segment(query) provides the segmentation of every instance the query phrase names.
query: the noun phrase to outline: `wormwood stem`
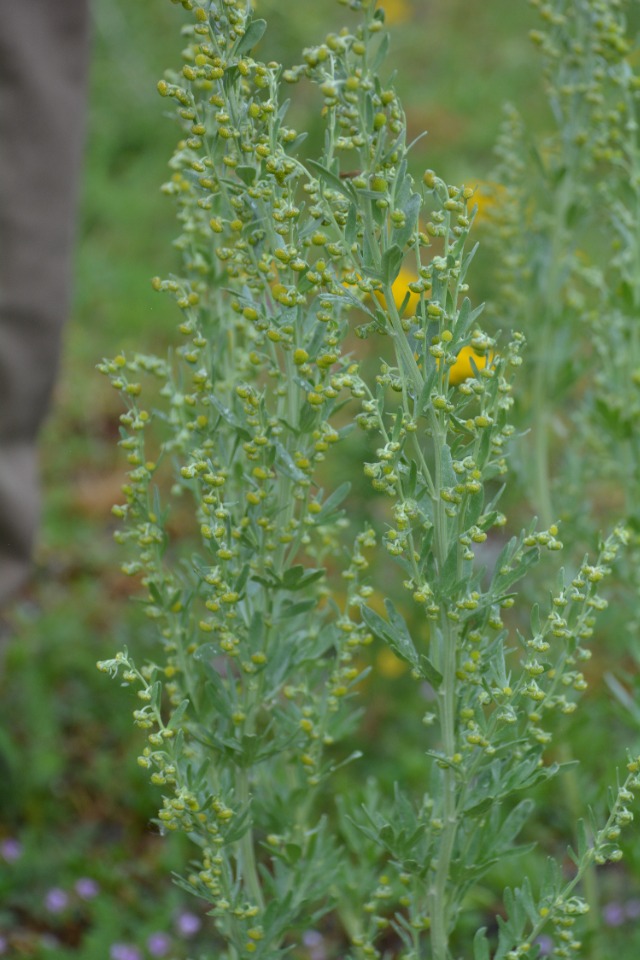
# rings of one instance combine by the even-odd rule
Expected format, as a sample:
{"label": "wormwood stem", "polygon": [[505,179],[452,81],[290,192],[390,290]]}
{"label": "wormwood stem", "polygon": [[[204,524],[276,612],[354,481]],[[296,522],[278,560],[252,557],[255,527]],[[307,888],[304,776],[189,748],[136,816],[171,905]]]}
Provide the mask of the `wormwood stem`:
{"label": "wormwood stem", "polygon": [[[543,527],[548,528],[554,519],[550,487],[549,438],[549,420],[550,412],[544,398],[547,387],[544,368],[545,349],[543,342],[541,352],[537,358],[534,381],[534,398],[535,470],[534,474],[535,490],[535,507]],[[595,864],[591,861],[584,866],[584,890],[585,898],[590,908],[587,923],[592,936],[589,948],[589,955],[595,959],[598,955],[598,944],[596,939],[598,903],[598,885]],[[567,771],[567,788],[568,806],[573,819],[576,824],[580,817],[579,785],[576,770],[572,768]],[[563,742],[560,747],[562,758],[565,762],[574,760],[569,745]]]}
{"label": "wormwood stem", "polygon": [[[450,765],[443,770],[443,824],[431,905],[431,941],[434,960],[447,960],[448,954],[449,912],[447,899],[447,886],[457,830],[455,773]],[[443,679],[440,691],[440,717],[445,755],[449,760],[455,752],[455,688],[456,652],[455,637],[451,635],[448,624],[443,618]]]}
{"label": "wormwood stem", "polygon": [[[590,871],[595,871],[596,858],[599,848],[604,841],[610,829],[616,821],[621,803],[620,798],[620,793],[628,792],[631,784],[635,779],[637,770],[633,770],[627,777],[618,792],[618,796],[611,809],[610,814],[603,828],[595,835],[591,846],[585,853],[573,877],[560,892],[556,898],[557,902],[565,901],[582,880],[586,884],[586,874]],[[535,940],[547,924],[548,920],[546,915],[533,926],[528,938],[530,942]],[[593,956],[600,958],[601,954],[594,952]]]}
{"label": "wormwood stem", "polygon": [[[240,862],[243,878],[248,894],[262,912],[265,908],[264,899],[261,884],[258,876],[254,850],[253,831],[250,826],[239,841]],[[236,785],[238,800],[242,808],[249,803],[249,784],[248,771],[242,767],[237,774]]]}
{"label": "wormwood stem", "polygon": [[535,359],[533,404],[534,453],[535,459],[534,484],[535,507],[543,526],[547,528],[554,521],[550,484],[550,437],[549,433],[551,412],[549,401],[551,390],[557,387],[557,376],[550,372],[550,367],[555,351],[551,332],[561,326],[562,319],[557,312],[557,305],[561,300],[561,293],[565,279],[560,265],[564,262],[563,254],[569,232],[568,219],[573,197],[571,177],[565,177],[556,191],[555,208],[551,239],[550,266],[546,280],[539,334]]}
{"label": "wormwood stem", "polygon": [[[590,859],[584,868],[583,892],[589,908],[586,920],[586,924],[589,934],[587,949],[587,955],[593,960],[597,960],[601,955],[600,949],[602,945],[598,933],[598,916],[599,908],[598,883],[595,863]],[[567,804],[573,823],[577,824],[583,814],[583,805],[581,801],[579,781],[575,766],[571,766],[566,772],[566,788]],[[559,746],[558,752],[559,760],[565,763],[575,762],[572,752],[568,743],[562,742]]]}
{"label": "wormwood stem", "polygon": [[[431,926],[431,943],[433,960],[446,960],[449,955],[448,943],[449,925],[448,885],[458,823],[456,813],[456,777],[454,769],[448,763],[443,770],[442,791],[442,812],[443,826],[433,882],[429,895]],[[441,617],[441,646],[439,659],[443,680],[438,692],[438,707],[444,754],[449,762],[456,752],[455,720],[456,716],[456,689],[457,637],[444,610]],[[435,529],[435,551],[438,570],[443,571],[449,549],[448,526],[444,503],[440,495],[443,486],[442,469],[442,450],[448,440],[431,408],[430,421],[434,446],[434,475],[432,479],[417,441],[416,446],[420,453],[420,461],[433,501]],[[412,383],[415,397],[421,396],[424,384],[424,380],[403,330],[393,296],[391,287],[388,283],[385,288],[385,296],[396,341],[397,352],[406,366],[405,373]]]}
{"label": "wormwood stem", "polygon": [[[433,960],[447,960],[448,954],[449,916],[447,888],[457,829],[455,770],[448,764],[443,770],[442,788],[443,792],[443,828],[441,836],[431,901],[431,939]],[[444,753],[447,761],[451,761],[456,751],[455,730],[456,702],[456,662],[457,656],[456,635],[444,610],[441,616],[441,644],[440,661],[443,680],[439,690],[438,706]],[[447,520],[440,494],[442,487],[442,447],[446,438],[434,432],[436,499],[434,505],[434,518],[436,522],[436,550],[438,569],[442,571],[448,554]]]}
{"label": "wormwood stem", "polygon": [[550,488],[549,416],[550,412],[545,399],[545,392],[548,387],[545,375],[544,363],[545,351],[541,346],[541,350],[536,360],[534,380],[533,419],[535,467],[533,474],[534,490],[534,506],[543,527],[548,528],[553,521],[553,511]]}

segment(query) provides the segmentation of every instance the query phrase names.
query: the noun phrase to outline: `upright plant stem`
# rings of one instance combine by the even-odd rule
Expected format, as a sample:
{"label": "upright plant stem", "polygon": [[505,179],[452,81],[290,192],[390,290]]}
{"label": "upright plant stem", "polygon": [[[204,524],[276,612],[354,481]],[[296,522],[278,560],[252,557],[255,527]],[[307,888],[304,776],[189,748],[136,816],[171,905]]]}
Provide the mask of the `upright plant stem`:
{"label": "upright plant stem", "polygon": [[[442,810],[443,828],[441,835],[434,880],[430,898],[431,942],[433,960],[446,960],[449,956],[448,942],[449,928],[449,909],[447,888],[457,829],[455,771],[448,765],[443,768],[442,780],[443,800]],[[445,610],[440,620],[442,640],[440,663],[443,678],[439,691],[438,709],[445,757],[450,762],[455,752],[456,678],[456,662],[457,658],[456,637]],[[435,471],[436,499],[434,505],[434,517],[436,525],[436,553],[439,571],[443,569],[449,547],[447,532],[447,520],[440,494],[442,487],[442,466],[441,447],[446,438],[434,432],[435,448]]]}
{"label": "upright plant stem", "polygon": [[[434,877],[428,897],[431,923],[431,950],[433,960],[446,960],[449,956],[449,921],[448,884],[457,831],[455,770],[448,763],[442,771],[442,812],[443,826]],[[442,645],[440,653],[440,667],[443,679],[438,692],[438,707],[444,755],[450,762],[456,751],[455,723],[456,713],[456,690],[457,638],[444,609],[440,620]],[[432,493],[435,533],[435,550],[438,570],[443,571],[449,550],[448,520],[440,493],[443,488],[442,467],[442,450],[447,441],[446,430],[441,425],[432,408],[429,417],[434,447],[434,474],[433,479],[422,454],[419,458],[427,487]],[[391,284],[385,286],[385,297],[395,339],[398,358],[404,366],[405,374],[413,386],[414,397],[421,396],[424,380],[403,330],[394,300]]]}
{"label": "upright plant stem", "polygon": [[[443,827],[431,901],[431,940],[433,960],[446,960],[449,956],[448,944],[449,922],[449,909],[447,888],[457,829],[455,773],[451,766],[447,766],[443,771]],[[444,752],[447,758],[451,758],[455,752],[455,686],[456,652],[455,639],[447,625],[443,632],[444,659],[443,664],[443,679],[440,691],[440,715],[442,728]]]}
{"label": "upright plant stem", "polygon": [[[540,352],[537,356],[534,381],[534,399],[533,416],[535,468],[534,473],[534,505],[543,527],[548,528],[554,520],[553,507],[550,486],[550,448],[549,426],[550,410],[546,399],[549,387],[546,376],[545,359],[548,355],[548,337],[541,335]],[[592,935],[597,928],[598,902],[598,887],[595,864],[591,861],[585,866],[583,886],[585,898],[590,908],[587,922]],[[581,817],[580,786],[576,769],[572,765],[566,773],[568,806],[575,825]],[[589,942],[589,957],[595,960],[599,957],[597,939],[592,936]],[[570,762],[574,759],[569,746],[565,743],[560,747],[564,762]]]}
{"label": "upright plant stem", "polygon": [[[248,895],[261,911],[265,910],[265,905],[261,886],[257,871],[255,856],[253,836],[253,831],[250,826],[240,840],[239,847],[242,873],[244,882]],[[238,770],[236,782],[238,801],[244,807],[249,801],[249,784],[248,771],[242,768]]]}
{"label": "upright plant stem", "polygon": [[[583,888],[585,900],[589,906],[589,911],[586,918],[586,924],[589,934],[586,946],[586,956],[592,960],[599,960],[604,955],[601,951],[602,944],[599,934],[599,903],[597,873],[595,864],[591,858],[584,868],[583,875]],[[583,804],[581,798],[580,785],[575,766],[571,766],[566,772],[566,793],[567,803],[573,824],[577,824],[583,815]],[[561,743],[558,752],[560,762],[570,763],[575,761],[569,744],[565,741]]]}
{"label": "upright plant stem", "polygon": [[534,448],[534,468],[533,472],[534,496],[534,506],[543,527],[548,528],[553,521],[553,510],[550,487],[550,448],[549,425],[550,411],[546,398],[549,386],[545,373],[546,339],[543,335],[539,353],[536,359],[534,379],[533,414]]}

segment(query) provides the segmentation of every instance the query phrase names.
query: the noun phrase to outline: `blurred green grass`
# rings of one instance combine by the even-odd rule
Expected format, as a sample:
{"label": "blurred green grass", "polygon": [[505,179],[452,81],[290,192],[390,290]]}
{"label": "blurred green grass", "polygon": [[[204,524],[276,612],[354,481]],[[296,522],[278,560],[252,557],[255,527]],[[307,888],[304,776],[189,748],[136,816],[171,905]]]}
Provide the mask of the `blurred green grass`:
{"label": "blurred green grass", "polygon": [[[141,943],[153,929],[165,929],[183,901],[167,877],[187,856],[177,840],[159,842],[151,823],[157,798],[135,762],[143,737],[131,727],[131,697],[95,670],[95,662],[127,644],[139,652],[153,649],[146,622],[129,599],[130,581],[119,573],[121,550],[112,540],[111,504],[118,500],[125,467],[117,448],[119,401],[95,369],[96,362],[121,350],[164,351],[179,320],[173,301],[152,292],[150,277],[170,272],[178,263],[171,242],[175,232],[173,205],[159,193],[178,131],[163,115],[165,104],[155,90],[164,69],[179,64],[181,9],[161,0],[95,0],[91,107],[77,251],[75,296],[54,410],[41,439],[45,504],[37,577],[29,599],[14,610],[0,688],[0,838],[19,837],[26,851],[16,864],[0,863],[0,936],[10,936],[16,957],[41,957],[43,936],[53,937],[45,956],[102,960],[115,940]],[[508,95],[541,131],[549,122],[538,62],[526,36],[532,20],[526,3],[496,0],[472,4],[465,0],[389,0],[391,47],[389,62],[407,112],[411,137],[429,131],[413,150],[414,172],[431,166],[450,182],[476,183],[489,177],[503,102]],[[425,708],[407,675],[396,675],[383,657],[369,682],[372,705],[364,729],[366,764],[387,779],[418,779],[424,754],[415,740],[413,717]],[[284,4],[279,0],[257,0],[257,10],[271,23],[260,52],[262,58],[297,62],[301,48],[338,28],[350,13],[336,3]],[[42,911],[43,898],[52,886],[69,889],[78,876],[94,876],[103,888],[96,906],[62,918]],[[570,729],[575,754],[611,758],[610,739],[623,731],[602,728],[587,735],[578,723]],[[551,848],[566,825],[566,811],[560,803],[541,841]],[[306,127],[315,102],[307,91],[294,108],[295,124]],[[636,957],[640,944],[626,935],[624,957]],[[612,871],[607,881],[614,899],[623,873]],[[471,281],[482,291],[481,260]],[[489,892],[477,912],[495,906]]]}

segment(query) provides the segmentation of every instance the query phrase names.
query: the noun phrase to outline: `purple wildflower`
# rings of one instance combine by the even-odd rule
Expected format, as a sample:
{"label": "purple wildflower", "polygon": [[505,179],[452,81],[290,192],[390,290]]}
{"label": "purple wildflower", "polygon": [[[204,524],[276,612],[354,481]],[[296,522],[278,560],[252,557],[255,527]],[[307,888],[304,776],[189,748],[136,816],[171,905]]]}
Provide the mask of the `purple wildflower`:
{"label": "purple wildflower", "polygon": [[603,907],[603,919],[606,926],[615,927],[622,925],[625,921],[626,917],[623,905],[617,902],[610,902]]}
{"label": "purple wildflower", "polygon": [[77,880],[74,886],[77,894],[82,900],[90,900],[95,898],[98,894],[100,890],[98,883],[90,877],[82,877]]}
{"label": "purple wildflower", "polygon": [[69,896],[64,890],[58,887],[54,887],[49,890],[45,897],[45,906],[48,911],[52,913],[59,913],[65,910],[69,903]]}
{"label": "purple wildflower", "polygon": [[150,954],[154,957],[164,957],[169,951],[171,944],[171,940],[169,936],[162,932],[155,932],[150,935],[147,940],[147,947]]}
{"label": "purple wildflower", "polygon": [[0,844],[0,855],[6,862],[11,863],[16,861],[21,858],[23,851],[22,843],[14,838],[5,838]]}
{"label": "purple wildflower", "polygon": [[2,935],[0,935],[0,954],[2,954],[6,953],[8,946],[8,942],[6,938]]}
{"label": "purple wildflower", "polygon": [[110,960],[142,960],[142,953],[136,946],[124,943],[113,943],[110,949]]}
{"label": "purple wildflower", "polygon": [[193,913],[188,911],[182,911],[178,916],[176,922],[176,927],[180,935],[188,938],[194,936],[200,930],[202,923],[200,917]]}
{"label": "purple wildflower", "polygon": [[539,956],[544,957],[548,956],[552,953],[554,945],[552,938],[546,935],[542,935],[536,939],[535,942],[539,949]]}
{"label": "purple wildflower", "polygon": [[324,938],[321,933],[316,930],[307,930],[303,935],[303,942],[309,951],[309,960],[326,960],[327,954]]}

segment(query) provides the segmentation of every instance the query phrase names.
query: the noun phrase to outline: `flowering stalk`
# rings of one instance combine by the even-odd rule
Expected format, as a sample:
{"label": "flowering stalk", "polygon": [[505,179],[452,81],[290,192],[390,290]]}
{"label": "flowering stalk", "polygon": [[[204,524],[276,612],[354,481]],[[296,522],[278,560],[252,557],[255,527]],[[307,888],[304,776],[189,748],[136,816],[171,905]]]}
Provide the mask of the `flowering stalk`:
{"label": "flowering stalk", "polygon": [[[198,848],[198,857],[182,884],[209,904],[226,958],[278,958],[288,951],[303,925],[333,908],[341,918],[356,960],[380,955],[380,932],[393,930],[402,958],[451,960],[458,918],[467,894],[500,857],[510,855],[533,806],[526,792],[559,770],[548,758],[548,714],[571,714],[586,683],[581,668],[602,600],[598,588],[628,535],[621,527],[603,542],[595,564],[585,559],[573,576],[561,576],[547,608],[518,609],[513,586],[530,572],[542,550],[559,551],[558,529],[529,529],[504,542],[495,564],[486,559],[490,538],[499,541],[507,519],[498,508],[511,436],[511,377],[520,365],[521,335],[497,345],[480,327],[481,306],[473,308],[466,279],[475,249],[466,249],[473,219],[473,191],[426,170],[419,184],[409,175],[405,117],[395,91],[380,75],[386,47],[382,12],[364,0],[350,2],[362,15],[358,25],[304,51],[304,63],[288,70],[253,58],[266,26],[243,0],[182,0],[192,14],[183,69],[160,82],[160,94],[174,101],[183,130],[165,190],[178,201],[183,275],[153,281],[177,300],[184,342],[171,359],[120,355],[101,366],[127,402],[121,443],[131,466],[119,537],[133,549],[125,571],[139,577],[162,644],[157,661],[141,666],[125,651],[100,666],[138,688],[141,705],[133,717],[148,739],[139,760],[165,793],[158,820],[162,830],[183,830]],[[399,785],[391,801],[369,789],[363,806],[345,810],[338,827],[327,784],[346,758],[339,742],[356,724],[351,699],[362,673],[358,658],[375,637],[387,644],[435,698],[420,734],[426,757],[420,798]],[[342,509],[349,483],[324,491],[344,440],[355,426],[364,431],[370,458],[363,466],[379,502],[354,533]],[[325,145],[318,160],[304,160],[303,137],[288,126],[280,85],[310,80],[321,92]],[[384,596],[385,617],[376,607],[368,552],[380,541],[401,572],[405,594],[401,608]],[[520,892],[506,895],[516,914],[499,948],[524,952]],[[596,829],[594,844],[578,851],[579,874],[594,855],[616,859]],[[394,284],[408,265],[416,277],[398,304]],[[476,960],[489,958],[482,932],[474,948]],[[370,337],[381,360],[356,350]]]}
{"label": "flowering stalk", "polygon": [[[620,294],[637,286],[638,266],[636,236],[639,209],[634,199],[638,81],[630,64],[623,3],[612,0],[589,0],[575,4],[530,2],[540,15],[540,28],[530,32],[543,57],[548,97],[557,127],[542,145],[533,145],[521,119],[510,108],[499,145],[500,173],[509,183],[494,221],[505,252],[501,307],[517,318],[520,328],[531,333],[534,388],[521,406],[523,415],[534,420],[533,504],[546,523],[552,520],[551,488],[555,473],[555,511],[563,518],[572,554],[603,525],[622,513],[633,531],[637,466],[632,435],[620,420],[620,411],[633,409],[633,373],[639,357],[633,346],[636,321],[620,303]],[[587,948],[590,956],[600,956],[597,938],[597,879],[593,865],[585,874],[592,938]],[[635,582],[638,568],[634,551],[627,551],[618,580]],[[576,768],[568,774],[574,808],[582,791]],[[553,444],[553,422],[572,439]],[[599,492],[606,485],[606,500],[615,504],[614,510],[603,510]],[[626,499],[626,510],[611,489],[612,479]],[[606,255],[612,238],[621,251]],[[563,757],[572,759],[567,743]],[[573,416],[560,412],[574,407]]]}

